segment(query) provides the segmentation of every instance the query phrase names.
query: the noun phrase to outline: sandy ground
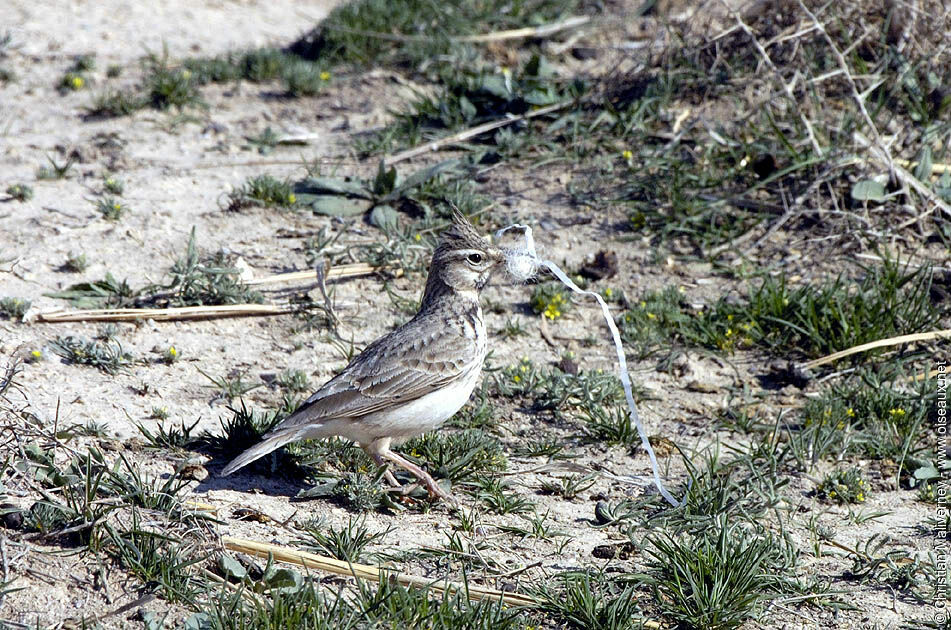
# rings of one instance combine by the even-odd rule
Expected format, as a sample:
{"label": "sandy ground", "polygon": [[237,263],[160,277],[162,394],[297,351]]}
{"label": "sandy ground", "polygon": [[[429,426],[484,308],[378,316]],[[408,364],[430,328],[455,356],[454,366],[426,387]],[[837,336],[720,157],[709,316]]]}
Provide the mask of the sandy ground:
{"label": "sandy ground", "polygon": [[[344,78],[325,95],[293,101],[277,97],[268,85],[208,86],[202,92],[208,107],[195,121],[169,128],[169,116],[149,110],[114,120],[84,121],[82,116],[110,64],[127,66],[119,82],[135,83],[140,56],[167,48],[171,58],[288,42],[319,20],[333,2],[278,2],[35,2],[8,0],[0,5],[0,33],[9,28],[14,39],[3,65],[16,70],[18,81],[0,85],[0,190],[17,181],[31,184],[36,192],[32,201],[0,203],[0,294],[31,299],[33,313],[64,308],[64,302],[43,295],[83,280],[97,280],[108,272],[134,286],[160,280],[164,270],[183,253],[192,227],[204,251],[224,249],[239,255],[259,275],[306,268],[302,236],[339,224],[314,215],[261,209],[225,214],[220,200],[251,175],[301,176],[300,160],[320,161],[328,171],[364,175],[376,167],[350,158],[350,131],[375,127],[385,120],[393,91],[400,88],[384,73]],[[127,445],[137,433],[132,422],[152,423],[152,408],[167,408],[170,420],[212,428],[227,414],[200,370],[215,376],[242,372],[252,382],[287,369],[303,369],[317,386],[345,364],[345,358],[318,333],[298,332],[300,322],[290,317],[119,325],[118,341],[142,361],[115,376],[60,362],[45,345],[59,335],[95,336],[100,327],[90,324],[22,324],[0,319],[0,356],[42,349],[47,358],[26,367],[18,382],[42,421],[60,426],[98,422]],[[559,554],[550,545],[504,541],[488,552],[512,569],[537,555],[548,572],[591,564],[593,548],[618,534],[589,527],[596,497],[640,496],[647,489],[646,456],[630,456],[624,449],[588,448],[577,462],[633,478],[630,483],[603,479],[572,503],[535,494],[544,472],[517,477],[520,485],[571,539]],[[669,436],[688,449],[713,440],[712,416],[727,400],[725,387],[753,381],[751,366],[692,354],[685,375],[659,373],[649,361],[633,367],[635,379],[652,394],[641,410],[653,433]],[[614,236],[612,220],[565,228],[551,219],[574,212],[547,173],[527,171],[496,186],[509,216],[541,224],[537,237],[553,258],[574,267]],[[37,574],[19,575],[17,585],[29,589],[7,596],[5,606],[19,623],[51,623],[66,616],[104,610],[127,601],[121,576],[115,575],[112,591],[89,590],[93,569],[44,554]],[[586,348],[579,341],[600,327],[597,310],[582,306],[552,327],[560,348],[550,348],[539,336],[537,320],[524,314],[529,289],[504,283],[488,288],[486,299],[508,306],[507,312],[487,315],[489,331],[499,330],[510,317],[520,316],[531,333],[526,341],[492,343],[497,367],[523,355],[550,365],[566,350],[578,351],[586,368],[614,369],[609,344]],[[293,517],[326,517],[330,523],[347,522],[346,510],[323,502],[291,503],[287,498],[298,490],[280,481],[240,478],[208,480],[196,489],[198,499],[229,509],[253,506],[280,522]],[[335,291],[343,335],[361,346],[403,320],[376,278],[366,277],[337,283]],[[914,615],[914,607],[877,590],[863,589],[854,602],[862,609],[838,615],[807,608],[795,615],[776,614],[763,628],[893,627]],[[617,284],[633,293],[677,282],[701,296],[710,290],[710,268],[673,262],[660,268],[644,243],[617,244],[623,260]],[[428,514],[370,515],[367,521],[376,529],[395,528],[386,541],[388,550],[443,544],[450,517],[440,510]],[[912,526],[926,516],[926,509],[905,494],[880,493],[867,509],[891,509],[892,516],[848,529],[850,544],[880,530],[924,549]],[[263,158],[244,140],[268,127],[315,131],[319,139],[306,147],[282,148]],[[125,181],[124,200],[132,211],[117,224],[100,218],[91,201],[109,171]],[[60,95],[54,85],[76,55],[97,55],[91,89]],[[509,449],[526,435],[560,430],[515,409],[504,421],[504,441]],[[286,541],[289,533],[277,525],[242,523],[226,518],[220,533]],[[78,159],[68,180],[35,181],[35,171],[52,155],[58,162],[71,153]],[[90,267],[80,275],[59,270],[70,253],[86,253]],[[415,301],[423,282],[417,276],[395,282],[399,295]],[[246,398],[256,406],[277,405],[280,395],[262,386]],[[374,237],[373,228],[357,224],[348,227],[345,240],[364,241]],[[171,471],[169,463],[142,454],[142,469],[159,474]],[[844,561],[814,560],[818,574],[840,575]],[[157,360],[172,345],[183,358],[170,366]],[[698,379],[709,386],[707,392],[684,391],[684,384]],[[495,525],[520,521],[516,516],[484,516]],[[512,460],[514,470],[531,468],[535,462]],[[841,519],[841,510],[831,510],[829,520]],[[124,628],[124,617],[106,624]],[[801,493],[812,485],[802,478]]]}

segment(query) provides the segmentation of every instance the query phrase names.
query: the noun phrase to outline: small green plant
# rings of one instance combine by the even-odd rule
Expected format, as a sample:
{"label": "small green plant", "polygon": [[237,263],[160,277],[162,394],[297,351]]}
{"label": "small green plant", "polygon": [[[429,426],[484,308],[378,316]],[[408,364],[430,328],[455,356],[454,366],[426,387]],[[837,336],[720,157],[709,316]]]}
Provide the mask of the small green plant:
{"label": "small green plant", "polygon": [[303,549],[324,555],[328,555],[336,559],[356,563],[363,563],[374,560],[375,556],[366,552],[366,548],[371,545],[382,543],[392,529],[373,532],[367,527],[365,517],[359,517],[355,518],[351,516],[344,527],[338,528],[331,526],[325,530],[321,522],[312,522],[302,527],[306,536],[297,542]]}
{"label": "small green plant", "polygon": [[530,512],[535,509],[534,503],[526,497],[520,495],[513,491],[510,484],[501,478],[484,475],[478,475],[473,478],[474,486],[466,489],[469,494],[480,501],[490,510],[498,514],[518,514]]}
{"label": "small green plant", "polygon": [[594,406],[583,409],[582,413],[585,423],[584,429],[589,438],[609,444],[632,445],[639,443],[640,438],[636,428],[631,418],[630,412],[626,406],[617,405],[609,408]]}
{"label": "small green plant", "polygon": [[507,339],[514,339],[528,334],[522,325],[521,321],[516,318],[512,318],[507,320],[502,329],[501,329],[496,333],[500,336]]}
{"label": "small green plant", "polygon": [[158,290],[164,293],[171,292],[170,304],[174,306],[189,306],[252,303],[261,303],[264,297],[241,282],[238,270],[229,264],[225,254],[219,253],[209,256],[202,256],[197,248],[195,229],[192,228],[185,254],[174,263],[168,274],[169,282]]}
{"label": "small green plant", "polygon": [[75,273],[83,273],[88,267],[88,261],[85,253],[77,253],[69,252],[66,260],[62,267],[63,270]]}
{"label": "small green plant", "polygon": [[135,423],[136,427],[149,445],[155,448],[172,449],[178,449],[187,448],[195,444],[198,438],[192,434],[200,419],[198,420],[188,427],[183,420],[177,428],[174,424],[165,425],[165,420],[169,417],[167,408],[152,407],[152,417],[159,420],[154,429],[148,429],[144,424]]}
{"label": "small green plant", "polygon": [[385,502],[385,492],[382,482],[382,470],[372,473],[362,471],[346,472],[332,487],[330,495],[341,501],[351,508],[360,512],[368,512],[377,510]]}
{"label": "small green plant", "polygon": [[[214,455],[224,459],[231,459],[248,448],[260,442],[262,436],[278,422],[280,418],[273,414],[267,414],[255,413],[252,409],[248,409],[242,400],[240,408],[232,407],[227,408],[232,413],[229,418],[220,420],[220,432],[216,433],[204,432],[199,436],[197,444]],[[283,455],[283,450],[277,452],[250,465],[249,468],[261,470],[274,465]]]}
{"label": "small green plant", "polygon": [[18,321],[22,319],[31,306],[31,301],[22,298],[14,297],[5,297],[0,299],[0,314],[6,318]]}
{"label": "small green plant", "polygon": [[[927,434],[928,410],[934,403],[936,392],[933,381],[923,380],[911,389],[904,383],[906,377],[903,370],[884,369],[876,370],[863,369],[855,373],[852,377],[832,384],[821,390],[819,396],[808,400],[802,409],[803,428],[791,434],[789,453],[802,470],[808,470],[823,458],[839,457],[846,454],[857,455],[878,459],[887,458],[903,463],[908,457],[923,454],[929,449]],[[905,464],[904,472],[909,472]]]}
{"label": "small green plant", "polygon": [[173,345],[161,351],[160,350],[161,357],[161,361],[169,365],[177,361],[181,358],[181,354],[179,350]]}
{"label": "small green plant", "polygon": [[68,364],[89,365],[109,374],[115,374],[129,366],[132,362],[132,356],[123,350],[119,343],[95,341],[73,336],[58,337],[50,343],[50,348]]}
{"label": "small green plant", "polygon": [[722,519],[714,528],[678,538],[667,535],[651,535],[645,554],[650,564],[654,597],[664,615],[687,628],[698,630],[730,630],[738,627],[753,615],[758,604],[769,596],[774,587],[774,580],[768,567],[774,562],[774,541],[745,532],[742,528],[728,526]]}
{"label": "small green plant", "polygon": [[88,114],[93,117],[116,117],[129,115],[147,106],[148,102],[144,96],[133,91],[129,88],[118,88],[108,87],[97,94],[87,109]]}
{"label": "small green plant", "polygon": [[95,56],[87,54],[85,55],[78,55],[74,60],[71,70],[77,72],[90,72],[96,69],[96,65]]}
{"label": "small green plant", "polygon": [[236,398],[240,398],[245,394],[257,388],[261,387],[264,383],[251,383],[244,380],[244,375],[239,373],[226,376],[215,377],[208,374],[199,369],[199,373],[206,377],[219,392],[220,397],[230,401]]}
{"label": "small green plant", "polygon": [[82,89],[86,86],[88,81],[82,73],[70,71],[65,73],[61,78],[58,84],[58,88],[62,92],[78,91]]}
{"label": "small green plant", "polygon": [[542,609],[561,623],[557,627],[570,627],[582,630],[635,630],[642,627],[643,619],[639,617],[640,608],[635,587],[616,583],[606,578],[603,574],[568,572],[546,581],[546,585],[534,589],[541,602]]}
{"label": "small green plant", "polygon": [[547,283],[536,286],[532,294],[530,302],[532,308],[535,313],[540,314],[547,319],[554,320],[560,317],[569,309],[571,304],[567,288],[560,283]]}
{"label": "small green plant", "polygon": [[840,504],[852,504],[865,502],[868,495],[869,485],[858,468],[853,468],[846,470],[836,470],[826,475],[816,489],[817,496],[828,501]]}
{"label": "small green plant", "polygon": [[121,196],[124,191],[124,183],[114,175],[106,174],[103,180],[103,190],[110,195]]}
{"label": "small green plant", "polygon": [[547,480],[543,481],[540,488],[543,493],[557,495],[567,500],[572,500],[576,498],[583,492],[589,489],[593,486],[597,479],[597,475],[582,475],[571,475],[551,480]]}
{"label": "small green plant", "polygon": [[34,192],[32,187],[26,184],[15,184],[8,186],[5,192],[13,199],[22,202],[28,201],[33,198]]}
{"label": "small green plant", "polygon": [[69,173],[76,161],[75,157],[71,156],[67,157],[66,161],[61,163],[55,161],[51,156],[47,155],[47,159],[49,163],[48,167],[44,166],[37,169],[36,174],[37,179],[42,180],[48,180],[63,179],[68,177]]}
{"label": "small green plant", "polygon": [[501,445],[496,438],[478,429],[470,429],[456,432],[431,432],[410,440],[400,447],[400,452],[411,459],[425,461],[425,466],[434,477],[448,479],[454,483],[467,480],[476,475],[491,472],[498,472],[504,470],[507,464]]}
{"label": "small green plant", "polygon": [[155,109],[166,110],[174,108],[181,111],[190,106],[204,106],[198,88],[198,83],[190,70],[186,68],[173,68],[169,63],[168,57],[165,53],[162,57],[151,55],[147,62],[144,83],[145,100]]}
{"label": "small green plant", "polygon": [[130,209],[118,199],[111,196],[107,196],[97,200],[95,203],[97,210],[104,219],[115,222],[119,221]]}
{"label": "small green plant", "polygon": [[276,380],[277,385],[288,392],[295,393],[301,393],[307,391],[310,387],[308,376],[305,371],[294,369],[288,369],[281,373]]}
{"label": "small green plant", "polygon": [[299,60],[289,65],[282,74],[283,81],[289,96],[296,97],[317,95],[326,88],[331,78],[330,72],[314,63],[303,60]]}
{"label": "small green plant", "polygon": [[244,185],[230,193],[227,207],[228,211],[236,211],[249,206],[258,205],[270,207],[293,208],[297,202],[297,197],[291,184],[286,181],[279,180],[269,175],[260,175],[248,179]]}

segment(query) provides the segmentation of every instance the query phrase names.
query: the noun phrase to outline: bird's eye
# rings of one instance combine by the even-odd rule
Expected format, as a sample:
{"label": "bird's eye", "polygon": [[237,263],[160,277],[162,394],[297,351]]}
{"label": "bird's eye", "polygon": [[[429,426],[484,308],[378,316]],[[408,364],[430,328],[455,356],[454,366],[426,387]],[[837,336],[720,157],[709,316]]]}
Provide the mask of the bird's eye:
{"label": "bird's eye", "polygon": [[478,264],[482,263],[484,256],[480,253],[470,253],[467,258],[468,262],[474,264]]}

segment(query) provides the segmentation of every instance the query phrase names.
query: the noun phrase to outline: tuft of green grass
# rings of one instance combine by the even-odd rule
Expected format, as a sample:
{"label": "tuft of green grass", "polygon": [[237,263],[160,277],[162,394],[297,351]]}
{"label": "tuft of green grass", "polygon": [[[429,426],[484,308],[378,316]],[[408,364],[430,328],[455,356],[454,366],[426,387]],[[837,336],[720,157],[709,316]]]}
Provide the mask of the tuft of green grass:
{"label": "tuft of green grass", "polygon": [[649,293],[619,316],[617,322],[623,338],[634,345],[643,356],[669,343],[670,339],[726,352],[757,346],[770,351],[787,353],[792,348],[806,356],[818,357],[874,340],[926,330],[948,313],[947,308],[939,309],[930,298],[932,271],[925,267],[909,270],[895,260],[886,260],[879,266],[865,269],[865,275],[856,281],[840,277],[817,284],[791,288],[785,276],[767,278],[741,299],[723,298],[706,308],[696,309],[690,307],[677,289],[669,288],[662,292]]}
{"label": "tuft of green grass", "polygon": [[474,476],[470,487],[466,488],[466,492],[481,502],[491,511],[498,514],[520,514],[534,511],[535,505],[530,499],[515,492],[510,483],[500,477],[491,477],[483,474]]}
{"label": "tuft of green grass", "polygon": [[76,162],[76,158],[72,156],[67,157],[66,161],[62,162],[57,162],[49,155],[46,156],[50,166],[39,167],[36,172],[36,176],[38,180],[49,180],[64,179],[68,177],[72,168]]}
{"label": "tuft of green grass", "polygon": [[276,380],[277,385],[288,392],[295,393],[301,393],[307,391],[310,387],[309,379],[307,375],[303,370],[295,369],[288,369],[281,373]]}
{"label": "tuft of green grass", "polygon": [[162,57],[151,55],[147,61],[143,88],[145,102],[155,109],[166,110],[174,108],[180,112],[187,107],[204,107],[199,90],[199,85],[191,71],[186,68],[176,68],[171,66],[166,52]]}
{"label": "tuft of green grass", "polygon": [[86,109],[89,116],[107,118],[125,116],[129,115],[148,106],[149,102],[145,96],[137,92],[132,88],[120,88],[108,87],[94,96],[92,103]]}
{"label": "tuft of green grass", "polygon": [[609,444],[615,444],[631,446],[640,442],[640,438],[627,407],[622,405],[617,405],[610,408],[595,406],[589,407],[583,410],[582,414],[585,422],[584,431],[591,439]]}
{"label": "tuft of green grass", "polygon": [[109,374],[113,375],[125,369],[132,363],[133,359],[131,355],[123,350],[118,342],[103,342],[72,336],[59,336],[50,343],[50,348],[68,364],[89,365]]}
{"label": "tuft of green grass", "polygon": [[454,483],[465,481],[477,475],[505,470],[507,464],[500,442],[492,436],[479,429],[468,429],[456,432],[431,432],[409,440],[399,448],[400,452],[410,459],[420,461],[434,477],[448,479]]}
{"label": "tuft of green grass", "polygon": [[249,382],[244,380],[244,375],[240,374],[216,377],[205,373],[199,369],[198,371],[210,381],[213,387],[219,391],[219,396],[229,401],[241,397],[245,394],[257,388],[261,387],[264,383],[257,383]]}
{"label": "tuft of green grass", "polygon": [[807,400],[801,411],[802,423],[795,431],[789,430],[789,455],[800,470],[810,470],[820,459],[854,455],[877,459],[887,458],[900,463],[902,474],[910,472],[904,462],[911,457],[927,457],[932,448],[928,442],[929,410],[934,408],[937,392],[933,381],[925,379],[912,388],[907,385],[904,371],[862,369],[851,377],[823,388],[818,397]]}
{"label": "tuft of green grass", "polygon": [[269,207],[293,208],[297,203],[297,197],[291,184],[286,181],[279,180],[269,175],[261,175],[250,178],[239,188],[229,193],[227,210],[236,211],[249,206],[257,205]]}
{"label": "tuft of green grass", "polygon": [[597,475],[570,475],[552,480],[546,480],[542,482],[540,489],[542,493],[556,495],[568,500],[572,500],[576,498],[583,492],[591,488],[597,480]]}
{"label": "tuft of green grass", "polygon": [[[68,300],[78,308],[93,308],[110,307],[121,308],[133,306],[141,291],[132,289],[126,280],[120,281],[116,280],[111,273],[107,272],[105,278],[99,281],[76,283],[63,291],[44,294],[49,297]],[[76,262],[81,265],[85,265],[85,255],[81,254]]]}
{"label": "tuft of green grass", "polygon": [[732,630],[756,615],[759,604],[776,591],[776,579],[772,574],[777,561],[774,541],[751,533],[741,527],[731,526],[722,518],[715,527],[696,534],[676,537],[665,534],[649,534],[644,552],[650,567],[651,584],[655,601],[665,616],[686,628],[698,630]]}
{"label": "tuft of green grass", "polygon": [[161,287],[162,292],[172,292],[168,302],[174,306],[190,306],[253,303],[262,303],[263,295],[251,289],[241,282],[238,270],[228,264],[226,256],[221,253],[203,257],[199,252],[196,241],[196,234],[194,226],[191,231],[184,256],[175,261],[168,273],[169,282]]}
{"label": "tuft of green grass", "polygon": [[509,3],[502,0],[475,1],[471,0],[449,3],[433,3],[422,0],[410,0],[402,4],[399,11],[394,12],[392,5],[383,0],[359,0],[336,8],[311,32],[302,37],[289,48],[290,52],[304,58],[317,60],[329,66],[341,65],[368,68],[383,66],[415,67],[419,64],[451,56],[460,59],[470,59],[476,55],[475,47],[452,38],[551,22],[568,16],[579,8],[578,0],[541,0],[530,3]]}
{"label": "tuft of green grass", "polygon": [[134,424],[149,445],[156,448],[177,450],[187,448],[196,443],[198,439],[192,433],[201,419],[197,420],[190,426],[186,426],[184,419],[177,428],[173,423],[166,426],[164,421],[168,416],[168,411],[160,408],[153,408],[152,416],[160,420],[154,430],[149,429],[143,424],[136,422]]}
{"label": "tuft of green grass", "polygon": [[331,527],[324,529],[322,522],[311,522],[303,527],[304,537],[297,541],[298,545],[306,550],[349,562],[358,563],[372,562],[376,556],[366,553],[367,546],[382,543],[393,528],[373,532],[367,527],[365,517],[350,517],[346,525],[339,528]]}
{"label": "tuft of green grass", "polygon": [[12,199],[22,202],[28,201],[33,198],[34,193],[33,189],[30,185],[19,183],[21,184],[13,184],[7,187],[5,191]]}
{"label": "tuft of green grass", "polygon": [[[257,413],[252,409],[248,409],[243,400],[240,407],[227,407],[231,414],[229,418],[220,420],[220,431],[216,433],[204,432],[198,436],[196,446],[223,460],[229,460],[259,442],[264,434],[279,422],[280,418],[274,414]],[[277,469],[279,463],[287,461],[282,449],[249,465],[248,470]]]}
{"label": "tuft of green grass", "polygon": [[117,222],[126,214],[131,210],[117,198],[112,196],[107,196],[99,199],[95,202],[96,208],[102,217],[108,221]]}
{"label": "tuft of green grass", "polygon": [[30,300],[16,297],[5,297],[0,299],[0,315],[8,319],[12,319],[20,322],[32,304]]}
{"label": "tuft of green grass", "polygon": [[124,191],[124,183],[114,175],[106,174],[103,180],[103,189],[106,193],[117,196],[121,196]]}
{"label": "tuft of green grass", "polygon": [[638,601],[638,589],[607,579],[602,575],[578,572],[570,572],[545,581],[558,586],[536,586],[534,591],[541,601],[541,608],[559,622],[561,627],[569,627],[584,630],[634,630],[641,627],[644,615]]}
{"label": "tuft of green grass", "polygon": [[88,267],[88,261],[85,253],[78,253],[69,252],[65,261],[62,266],[62,270],[74,273],[83,273]]}

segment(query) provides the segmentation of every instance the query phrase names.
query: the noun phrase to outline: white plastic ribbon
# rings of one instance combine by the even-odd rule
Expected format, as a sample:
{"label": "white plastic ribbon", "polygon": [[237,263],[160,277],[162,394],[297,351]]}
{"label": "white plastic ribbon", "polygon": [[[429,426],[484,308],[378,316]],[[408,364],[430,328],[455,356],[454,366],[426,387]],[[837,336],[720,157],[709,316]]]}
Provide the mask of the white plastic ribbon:
{"label": "white plastic ribbon", "polygon": [[525,249],[506,249],[506,261],[508,273],[524,281],[533,277],[539,267],[544,267],[551,271],[560,281],[575,293],[594,297],[599,303],[605,320],[613,338],[619,366],[621,380],[631,417],[640,436],[642,445],[649,456],[655,485],[662,496],[674,507],[679,507],[685,504],[686,496],[683,502],[679,502],[664,488],[660,475],[658,462],[638,413],[633,395],[632,385],[619,332],[606,303],[598,293],[581,289],[556,265],[551,261],[539,258],[536,252],[532,229],[528,226],[520,224],[513,224],[497,231],[495,236],[498,241],[504,233],[510,230],[520,230],[524,233]]}

